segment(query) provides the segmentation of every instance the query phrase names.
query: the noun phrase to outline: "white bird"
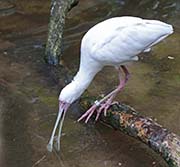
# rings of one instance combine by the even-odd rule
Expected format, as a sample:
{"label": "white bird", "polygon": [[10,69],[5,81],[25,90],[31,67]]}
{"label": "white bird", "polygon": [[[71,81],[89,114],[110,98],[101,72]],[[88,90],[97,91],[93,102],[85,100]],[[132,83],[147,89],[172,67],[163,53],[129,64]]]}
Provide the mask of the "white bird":
{"label": "white bird", "polygon": [[[62,126],[66,112],[68,108],[74,101],[80,97],[82,93],[86,90],[96,74],[105,66],[114,66],[118,70],[120,83],[118,87],[113,91],[99,101],[95,101],[94,105],[84,114],[80,117],[78,121],[80,121],[85,118],[86,118],[85,122],[87,123],[89,119],[95,111],[97,114],[96,121],[102,111],[106,114],[107,110],[112,103],[113,98],[115,97],[117,93],[121,91],[125,85],[129,77],[129,73],[125,65],[129,62],[138,61],[138,54],[143,52],[147,52],[151,50],[151,47],[161,41],[169,35],[173,33],[173,27],[170,25],[160,21],[156,20],[149,20],[136,17],[126,16],[123,17],[117,17],[106,20],[97,24],[90,29],[84,36],[81,43],[81,55],[79,71],[77,73],[72,82],[63,88],[59,96],[59,112],[57,118],[47,149],[52,152],[54,136],[59,122],[60,120],[58,139],[57,137],[58,150],[60,150],[60,142],[61,132]],[[123,79],[122,72],[125,74]]]}

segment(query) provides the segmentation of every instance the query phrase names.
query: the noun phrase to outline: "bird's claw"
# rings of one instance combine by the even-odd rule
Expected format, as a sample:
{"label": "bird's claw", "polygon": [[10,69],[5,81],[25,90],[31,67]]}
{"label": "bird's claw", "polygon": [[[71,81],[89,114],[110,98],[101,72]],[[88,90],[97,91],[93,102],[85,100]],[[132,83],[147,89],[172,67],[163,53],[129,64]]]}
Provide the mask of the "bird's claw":
{"label": "bird's claw", "polygon": [[86,124],[96,109],[98,107],[94,104],[92,107],[79,118],[78,121],[79,122],[86,117],[87,117],[85,121]]}
{"label": "bird's claw", "polygon": [[[85,118],[86,118],[85,123],[87,123],[95,111],[97,112],[96,116],[95,121],[97,121],[102,111],[104,112],[104,116],[108,115],[107,114],[107,111],[108,109],[111,105],[112,104],[108,101],[104,102],[106,103],[100,104],[99,104],[97,100],[94,105],[87,111],[78,119],[78,123],[79,122]],[[97,108],[100,106],[100,107],[98,110]]]}

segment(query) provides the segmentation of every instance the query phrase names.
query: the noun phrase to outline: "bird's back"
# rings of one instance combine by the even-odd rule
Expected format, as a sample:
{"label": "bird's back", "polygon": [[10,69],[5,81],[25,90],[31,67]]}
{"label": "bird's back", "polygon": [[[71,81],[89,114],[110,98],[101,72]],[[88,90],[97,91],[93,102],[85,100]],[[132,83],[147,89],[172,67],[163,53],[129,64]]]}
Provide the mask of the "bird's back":
{"label": "bird's back", "polygon": [[123,17],[117,17],[106,20],[97,24],[88,31],[85,35],[82,40],[81,49],[81,56],[88,56],[101,63],[105,65],[113,65],[122,64],[130,61],[137,60],[137,54],[147,50],[157,43],[159,42],[172,33],[173,33],[173,29],[171,25],[155,20],[149,20],[143,19],[136,17],[131,17],[125,16]]}

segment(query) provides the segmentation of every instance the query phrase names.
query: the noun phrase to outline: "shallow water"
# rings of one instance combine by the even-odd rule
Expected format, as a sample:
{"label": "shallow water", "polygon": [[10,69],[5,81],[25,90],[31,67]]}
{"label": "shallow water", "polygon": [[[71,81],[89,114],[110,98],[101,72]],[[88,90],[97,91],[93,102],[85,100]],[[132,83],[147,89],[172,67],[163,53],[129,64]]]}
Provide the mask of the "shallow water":
{"label": "shallow water", "polygon": [[[94,125],[93,121],[87,125],[75,122],[79,115],[78,110],[79,110],[78,103],[74,104],[69,111],[65,121],[62,140],[62,153],[48,153],[46,149],[46,145],[49,139],[56,115],[57,111],[57,99],[60,89],[68,82],[69,78],[68,73],[72,75],[76,73],[79,62],[79,46],[82,35],[92,26],[101,20],[114,16],[129,15],[160,19],[172,24],[175,28],[175,33],[158,45],[154,47],[150,53],[143,55],[143,59],[129,67],[131,74],[131,78],[123,92],[115,99],[129,104],[143,114],[155,118],[160,123],[172,131],[180,135],[180,118],[179,114],[180,106],[180,67],[179,69],[180,58],[178,54],[180,51],[180,24],[179,20],[180,12],[180,3],[174,0],[168,1],[154,1],[150,0],[140,1],[117,0],[111,1],[106,0],[92,1],[85,0],[80,1],[79,5],[72,10],[67,17],[64,40],[64,55],[62,62],[66,69],[46,66],[43,60],[44,48],[46,40],[49,9],[49,1],[35,1],[16,0],[16,13],[10,16],[0,17],[0,93],[0,112],[1,116],[0,123],[0,155],[0,166],[6,167],[43,166],[54,167],[59,166],[66,167],[70,166],[79,167],[91,167],[96,166],[101,167],[114,167],[118,166],[127,167],[166,167],[165,162],[155,153],[143,144],[117,131],[98,123]],[[112,90],[116,85],[118,81],[116,72],[112,67],[107,67],[97,75],[95,79],[82,97],[83,100],[105,94]],[[168,56],[175,58],[170,60]]]}

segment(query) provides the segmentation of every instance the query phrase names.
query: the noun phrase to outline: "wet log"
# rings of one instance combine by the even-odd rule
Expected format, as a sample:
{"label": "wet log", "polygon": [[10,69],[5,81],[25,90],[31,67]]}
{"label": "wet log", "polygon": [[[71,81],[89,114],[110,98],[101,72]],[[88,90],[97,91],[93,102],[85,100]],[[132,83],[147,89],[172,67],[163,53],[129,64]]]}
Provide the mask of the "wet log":
{"label": "wet log", "polygon": [[115,104],[113,104],[109,109],[106,118],[102,113],[100,119],[107,124],[110,125],[116,129],[121,131],[137,139],[146,144],[152,149],[161,155],[170,167],[180,167],[180,137],[163,127],[150,118],[142,116],[139,114],[131,107],[127,105],[119,103]]}
{"label": "wet log", "polygon": [[50,64],[57,65],[62,54],[62,42],[63,30],[65,22],[65,18],[68,12],[72,8],[77,5],[78,1],[79,0],[52,0],[51,4],[50,19],[48,36],[47,43],[46,42],[45,59],[48,64]]}

